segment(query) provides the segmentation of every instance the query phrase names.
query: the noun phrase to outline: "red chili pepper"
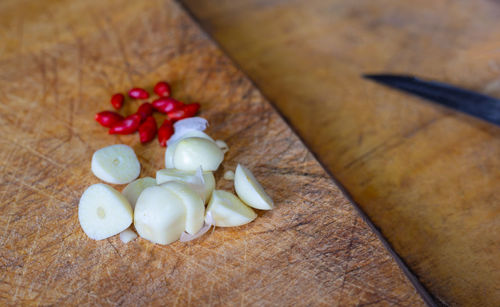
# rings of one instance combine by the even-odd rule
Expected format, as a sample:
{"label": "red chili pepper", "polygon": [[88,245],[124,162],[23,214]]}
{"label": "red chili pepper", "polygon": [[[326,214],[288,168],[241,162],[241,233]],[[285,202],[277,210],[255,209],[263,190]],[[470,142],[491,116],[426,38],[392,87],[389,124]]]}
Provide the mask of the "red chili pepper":
{"label": "red chili pepper", "polygon": [[175,121],[194,116],[198,111],[200,107],[200,103],[190,103],[192,104],[187,104],[183,106],[180,109],[171,111],[167,113],[168,117],[172,120]]}
{"label": "red chili pepper", "polygon": [[154,87],[154,91],[158,96],[165,97],[169,97],[171,93],[171,89],[170,85],[167,82],[163,81],[159,81]]}
{"label": "red chili pepper", "polygon": [[157,125],[155,120],[153,116],[148,116],[144,122],[139,126],[139,131],[140,141],[141,143],[145,143],[150,141],[155,137],[157,130]]}
{"label": "red chili pepper", "polygon": [[120,93],[118,93],[113,95],[112,95],[111,99],[111,103],[114,108],[118,110],[119,109],[123,106],[124,100],[124,95]]}
{"label": "red chili pepper", "polygon": [[141,116],[141,121],[144,122],[148,117],[152,115],[154,110],[152,104],[147,102],[146,102],[142,104],[141,104],[138,109],[136,113],[137,114]]}
{"label": "red chili pepper", "polygon": [[165,119],[165,120],[162,124],[158,130],[158,139],[161,146],[165,147],[168,140],[173,135],[174,131],[173,124],[169,119]]}
{"label": "red chili pepper", "polygon": [[113,126],[109,129],[109,134],[122,134],[122,135],[134,133],[138,129],[141,122],[141,116],[137,114],[132,114],[120,122],[119,122]]}
{"label": "red chili pepper", "polygon": [[149,98],[149,93],[145,90],[141,88],[132,88],[128,93],[129,97],[136,99],[145,99]]}
{"label": "red chili pepper", "polygon": [[158,111],[165,114],[171,111],[173,111],[181,108],[184,104],[181,102],[174,99],[170,97],[163,97],[153,101],[152,106]]}
{"label": "red chili pepper", "polygon": [[103,126],[108,128],[113,126],[125,119],[121,115],[112,111],[104,111],[97,113],[95,116],[95,120]]}

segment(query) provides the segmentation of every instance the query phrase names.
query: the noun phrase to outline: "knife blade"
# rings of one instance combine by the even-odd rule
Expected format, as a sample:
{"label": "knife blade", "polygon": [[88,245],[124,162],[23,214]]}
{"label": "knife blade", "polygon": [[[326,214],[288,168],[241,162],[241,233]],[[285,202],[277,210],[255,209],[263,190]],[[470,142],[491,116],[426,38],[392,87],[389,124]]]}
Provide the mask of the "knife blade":
{"label": "knife blade", "polygon": [[395,88],[414,95],[427,99],[431,101],[473,116],[500,126],[500,100],[486,95],[440,82],[421,79],[413,76],[405,75],[379,74],[365,74],[363,77],[392,88]]}

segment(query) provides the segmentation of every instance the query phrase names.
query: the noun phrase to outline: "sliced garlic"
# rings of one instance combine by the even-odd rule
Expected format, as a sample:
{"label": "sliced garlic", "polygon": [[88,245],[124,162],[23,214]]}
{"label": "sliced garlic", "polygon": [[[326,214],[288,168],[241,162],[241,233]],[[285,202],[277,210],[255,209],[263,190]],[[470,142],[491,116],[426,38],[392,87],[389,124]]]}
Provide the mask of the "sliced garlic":
{"label": "sliced garlic", "polygon": [[84,232],[91,238],[95,240],[102,240],[117,234],[129,227],[132,222],[133,214],[132,208],[125,197],[109,185],[98,183],[87,188],[81,197],[78,208],[78,216],[80,224]]}
{"label": "sliced garlic", "polygon": [[130,183],[123,189],[122,194],[126,197],[130,204],[132,208],[133,210],[134,208],[137,200],[142,191],[148,187],[157,185],[155,179],[150,177],[145,177],[136,180]]}
{"label": "sliced garlic", "polygon": [[221,150],[224,154],[228,151],[229,151],[229,147],[228,147],[227,143],[221,140],[216,140],[215,142],[216,144]]}
{"label": "sliced garlic", "polygon": [[129,228],[120,233],[120,240],[125,244],[137,238],[137,234],[132,230]]}
{"label": "sliced garlic", "polygon": [[204,133],[205,132],[195,130],[191,130],[186,132],[180,133],[176,135],[175,132],[167,142],[167,148],[165,152],[165,162],[166,168],[174,168],[173,159],[174,154],[176,146],[178,142],[179,141],[185,138],[194,137],[203,138],[211,141],[214,142],[214,141],[211,137]]}
{"label": "sliced garlic", "polygon": [[213,173],[208,171],[202,173],[202,179],[201,181],[196,172],[190,171],[183,171],[171,168],[169,169],[164,169],[157,171],[156,176],[156,182],[158,185],[164,183],[168,181],[180,181],[189,184],[191,188],[197,192],[205,204],[209,199],[212,192],[215,188],[215,179]]}
{"label": "sliced garlic", "polygon": [[235,173],[233,171],[229,170],[225,172],[223,178],[227,180],[234,180],[235,176]]}
{"label": "sliced garlic", "polygon": [[221,190],[216,190],[212,193],[212,197],[207,208],[206,213],[210,212],[216,226],[223,227],[230,227],[244,225],[254,220],[257,216],[254,211],[239,200],[234,194]]}
{"label": "sliced garlic", "polygon": [[91,165],[92,171],[96,177],[106,182],[114,184],[123,184],[131,182],[139,176],[140,172],[140,164],[132,148],[123,144],[117,144],[98,149],[93,155]]}
{"label": "sliced garlic", "polygon": [[189,171],[194,171],[201,166],[204,171],[216,171],[224,157],[224,155],[218,146],[213,142],[203,138],[193,137],[180,140],[176,145],[175,151],[173,155],[173,160],[174,168]]}
{"label": "sliced garlic", "polygon": [[261,185],[250,171],[245,167],[239,164],[238,165],[235,174],[234,183],[235,189],[238,196],[244,203],[251,207],[258,209],[265,210],[269,210],[273,209],[274,205],[272,200],[266,193]]}
{"label": "sliced garlic", "polygon": [[199,195],[195,192],[185,183],[180,182],[176,181],[170,181],[160,185],[161,187],[169,190],[177,195],[181,199],[183,203],[186,208],[186,220],[185,231],[190,234],[194,235],[202,228],[204,220],[205,211],[205,207],[203,202]]}
{"label": "sliced garlic", "polygon": [[140,236],[154,243],[163,244],[169,244],[179,239],[185,227],[186,217],[186,209],[181,200],[176,194],[169,190],[158,186],[153,186],[147,188],[142,192],[137,201],[134,213],[134,225],[139,235]]}

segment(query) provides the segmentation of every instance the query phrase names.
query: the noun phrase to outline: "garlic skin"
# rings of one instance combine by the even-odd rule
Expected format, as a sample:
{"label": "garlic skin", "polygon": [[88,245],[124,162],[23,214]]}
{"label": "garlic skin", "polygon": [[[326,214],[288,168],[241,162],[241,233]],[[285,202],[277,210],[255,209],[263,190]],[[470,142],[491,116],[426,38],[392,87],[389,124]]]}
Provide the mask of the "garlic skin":
{"label": "garlic skin", "polygon": [[101,240],[115,235],[126,229],[131,225],[133,217],[133,212],[131,207],[126,198],[119,192],[110,186],[105,184],[100,183],[92,185],[86,189],[80,199],[78,207],[78,218],[81,226],[86,235],[92,239],[97,240]]}
{"label": "garlic skin", "polygon": [[234,181],[234,185],[236,192],[238,196],[243,202],[249,206],[257,209],[266,210],[270,210],[274,208],[274,204],[272,199],[266,193],[261,185],[257,180],[250,170],[243,166],[239,164],[236,169]]}
{"label": "garlic skin", "polygon": [[145,189],[140,195],[137,201],[134,213],[134,225],[139,235],[140,236],[154,243],[163,244],[169,244],[179,239],[185,228],[186,218],[186,209],[181,199],[174,193],[167,189],[157,186],[153,186]]}
{"label": "garlic skin", "polygon": [[194,137],[181,139],[176,145],[175,151],[173,154],[173,162],[174,168],[187,171],[196,171],[201,165],[202,171],[216,171],[223,160],[224,155],[218,146],[213,142],[204,138]]}
{"label": "garlic skin", "polygon": [[159,185],[166,182],[171,181],[179,181],[184,182],[188,184],[199,194],[205,204],[209,200],[212,193],[215,188],[215,178],[212,172],[202,172],[203,182],[201,182],[196,173],[192,171],[183,171],[171,168],[172,169],[164,169],[157,171],[156,176],[156,183]]}
{"label": "garlic skin", "polygon": [[213,226],[215,222],[214,222],[212,217],[211,212],[208,212],[205,217],[204,225],[203,226],[197,233],[193,234],[189,234],[185,232],[181,235],[180,239],[180,242],[188,242],[196,239],[202,236]]}
{"label": "garlic skin", "polygon": [[195,130],[196,131],[204,131],[209,125],[208,121],[204,118],[200,117],[191,117],[176,121],[173,126],[174,128],[175,133],[182,134],[186,132]]}
{"label": "garlic skin", "polygon": [[186,218],[185,231],[190,234],[195,235],[202,227],[204,222],[205,208],[204,203],[198,194],[194,191],[185,183],[174,181],[170,181],[160,185],[161,187],[169,190],[177,195],[182,201],[186,209]]}
{"label": "garlic skin", "polygon": [[108,183],[117,184],[123,184],[130,183],[139,176],[141,167],[136,155],[132,148],[123,144],[117,144],[98,149],[93,155],[91,165],[92,171],[96,177]]}
{"label": "garlic skin", "polygon": [[179,141],[186,138],[194,137],[203,138],[215,142],[210,136],[201,131],[193,130],[188,131],[183,131],[176,133],[175,132],[167,142],[167,148],[165,152],[165,168],[174,168],[173,158],[176,147]]}
{"label": "garlic skin", "polygon": [[231,227],[243,225],[251,222],[257,217],[256,213],[242,202],[232,193],[221,190],[216,190],[212,193],[212,197],[206,210],[207,214],[210,213],[216,226],[223,227]]}
{"label": "garlic skin", "polygon": [[155,179],[150,177],[145,177],[136,180],[130,183],[123,189],[122,194],[126,197],[130,204],[133,210],[135,207],[135,205],[138,198],[142,191],[148,187],[157,185]]}

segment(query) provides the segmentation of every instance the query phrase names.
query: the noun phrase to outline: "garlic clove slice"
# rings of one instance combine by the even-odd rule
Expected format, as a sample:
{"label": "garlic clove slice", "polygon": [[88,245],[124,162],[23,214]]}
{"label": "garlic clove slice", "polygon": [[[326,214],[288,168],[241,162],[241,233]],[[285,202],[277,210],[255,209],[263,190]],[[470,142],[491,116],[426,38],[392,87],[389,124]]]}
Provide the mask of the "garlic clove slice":
{"label": "garlic clove slice", "polygon": [[201,181],[198,173],[191,171],[183,171],[171,168],[172,169],[164,169],[157,171],[156,176],[156,180],[157,184],[161,184],[170,181],[180,181],[189,184],[192,189],[199,194],[205,204],[209,199],[212,192],[215,188],[215,178],[212,172],[207,171],[202,173],[203,179],[203,186],[201,185]]}
{"label": "garlic clove slice", "polygon": [[271,198],[269,197],[255,177],[247,168],[239,164],[238,165],[235,174],[234,180],[234,184],[236,192],[238,196],[243,202],[249,206],[257,209],[266,210],[270,210],[274,208],[274,204]]}
{"label": "garlic clove slice", "polygon": [[136,155],[131,147],[123,144],[117,144],[98,149],[93,155],[91,165],[92,171],[96,177],[106,182],[114,184],[125,184],[131,182],[139,176],[141,167]]}
{"label": "garlic clove slice", "polygon": [[140,236],[154,243],[163,244],[169,244],[179,239],[185,227],[186,219],[186,209],[181,200],[177,195],[168,189],[163,188],[159,186],[153,186],[147,188],[142,192],[137,201],[134,213],[134,225],[139,235]]}
{"label": "garlic clove slice", "polygon": [[213,142],[215,141],[211,138],[211,137],[204,133],[205,132],[195,130],[191,130],[191,131],[184,132],[172,135],[170,139],[167,142],[167,148],[165,152],[165,162],[166,168],[174,168],[173,159],[174,154],[176,146],[178,142],[179,141],[185,138],[193,137],[204,138]]}
{"label": "garlic clove slice", "polygon": [[242,202],[232,193],[221,190],[216,190],[212,193],[212,197],[207,208],[206,212],[211,214],[216,226],[223,227],[230,227],[243,225],[252,221],[257,217],[256,213]]}
{"label": "garlic clove slice", "polygon": [[130,183],[123,189],[122,194],[126,197],[130,204],[132,208],[133,210],[134,208],[137,200],[142,191],[148,187],[157,185],[155,179],[150,177],[145,177],[136,180]]}
{"label": "garlic clove slice", "polygon": [[95,240],[102,240],[117,234],[129,227],[132,222],[133,214],[132,208],[124,196],[109,185],[98,183],[87,188],[81,197],[78,208],[78,218],[83,231],[91,238]]}
{"label": "garlic clove slice", "polygon": [[213,142],[203,138],[193,137],[180,140],[176,145],[175,151],[173,154],[173,162],[174,168],[189,171],[195,171],[201,166],[204,171],[216,171],[223,160],[224,155],[218,146]]}
{"label": "garlic clove slice", "polygon": [[205,207],[203,202],[199,195],[195,192],[186,184],[181,182],[175,181],[170,181],[160,185],[161,187],[169,190],[177,195],[182,201],[186,209],[186,218],[185,231],[190,234],[195,234],[202,228],[204,219],[205,211]]}

